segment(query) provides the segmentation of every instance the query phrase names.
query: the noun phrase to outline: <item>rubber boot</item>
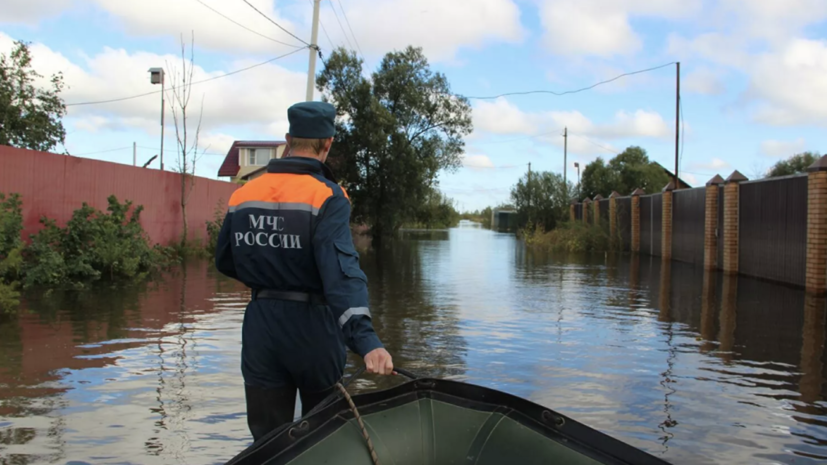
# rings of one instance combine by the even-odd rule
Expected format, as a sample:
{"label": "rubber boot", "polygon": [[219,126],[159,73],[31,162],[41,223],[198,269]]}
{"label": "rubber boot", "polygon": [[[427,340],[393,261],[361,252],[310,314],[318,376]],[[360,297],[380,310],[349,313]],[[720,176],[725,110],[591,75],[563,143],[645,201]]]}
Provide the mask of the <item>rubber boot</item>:
{"label": "rubber boot", "polygon": [[310,392],[303,390],[300,391],[302,406],[302,416],[307,415],[313,408],[330,395],[337,390],[335,386],[333,386],[322,391]]}
{"label": "rubber boot", "polygon": [[291,423],[294,417],[296,396],[296,388],[292,386],[274,389],[245,385],[245,391],[248,426],[256,442],[268,433],[286,423]]}

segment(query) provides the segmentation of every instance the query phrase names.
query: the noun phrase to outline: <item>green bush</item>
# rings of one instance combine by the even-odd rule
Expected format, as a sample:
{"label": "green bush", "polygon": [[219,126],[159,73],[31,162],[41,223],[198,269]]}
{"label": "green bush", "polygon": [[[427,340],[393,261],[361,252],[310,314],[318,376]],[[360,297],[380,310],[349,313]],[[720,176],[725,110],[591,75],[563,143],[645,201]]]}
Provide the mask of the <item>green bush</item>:
{"label": "green bush", "polygon": [[0,312],[10,312],[17,308],[19,304],[18,280],[20,276],[23,259],[22,255],[23,245],[21,234],[23,227],[22,203],[18,194],[12,194],[8,196],[0,192]]}
{"label": "green bush", "polygon": [[534,228],[530,226],[522,231],[526,244],[531,247],[550,250],[580,253],[585,252],[606,252],[610,250],[610,238],[607,229],[602,225],[585,224],[581,222],[567,222],[550,231],[544,233],[541,228]]}
{"label": "green bush", "polygon": [[225,210],[223,202],[219,201],[214,212],[213,220],[209,221],[206,221],[207,237],[208,238],[206,246],[206,250],[209,255],[214,255],[217,245],[219,234],[222,227],[225,215]]}
{"label": "green bush", "polygon": [[98,281],[139,280],[160,271],[171,264],[173,254],[165,248],[152,246],[140,223],[141,206],[133,208],[130,201],[121,204],[115,196],[109,196],[107,212],[102,212],[84,203],[82,207],[74,212],[65,228],[60,228],[52,219],[42,218],[43,229],[31,237],[31,244],[25,249],[23,269],[24,287],[44,285],[55,286],[83,287],[86,283]]}

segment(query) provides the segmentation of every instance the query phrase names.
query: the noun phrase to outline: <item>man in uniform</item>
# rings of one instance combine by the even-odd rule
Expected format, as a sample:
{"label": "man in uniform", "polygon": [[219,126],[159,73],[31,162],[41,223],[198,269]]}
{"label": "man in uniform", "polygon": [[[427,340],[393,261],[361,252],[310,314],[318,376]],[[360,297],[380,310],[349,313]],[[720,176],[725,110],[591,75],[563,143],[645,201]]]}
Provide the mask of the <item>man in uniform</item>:
{"label": "man in uniform", "polygon": [[332,392],[342,376],[346,359],[346,346],[363,358],[369,373],[393,374],[393,362],[373,329],[368,308],[367,279],[360,267],[358,254],[354,247],[349,227],[350,201],[344,189],[337,184],[325,163],[333,141],[335,108],[324,102],[297,103],[288,109],[289,128],[285,158],[270,160],[266,173],[242,186],[231,197],[228,211],[219,235],[215,259],[218,270],[252,288],[252,299],[245,311],[242,332],[242,366],[249,427],[255,441],[280,425],[293,421],[297,389],[301,398],[303,416]]}

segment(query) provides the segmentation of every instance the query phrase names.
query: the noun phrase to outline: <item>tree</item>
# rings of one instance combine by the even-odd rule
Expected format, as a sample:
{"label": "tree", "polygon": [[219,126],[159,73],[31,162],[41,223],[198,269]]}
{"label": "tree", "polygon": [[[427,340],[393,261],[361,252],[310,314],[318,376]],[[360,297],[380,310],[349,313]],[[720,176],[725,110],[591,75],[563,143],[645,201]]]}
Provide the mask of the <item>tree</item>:
{"label": "tree", "polygon": [[792,175],[799,173],[806,173],[809,166],[811,165],[820,158],[820,153],[806,152],[794,155],[784,160],[777,162],[769,171],[767,175],[769,177],[776,177]]}
{"label": "tree", "polygon": [[616,174],[604,161],[600,156],[598,158],[584,167],[581,180],[580,193],[580,198],[593,198],[599,194],[608,197],[617,183],[617,178]]}
{"label": "tree", "polygon": [[32,57],[27,43],[16,40],[10,55],[0,54],[0,144],[40,151],[51,151],[58,143],[64,144],[66,133],[62,123],[62,118],[66,113],[66,108],[60,94],[64,87],[62,72],[52,75],[45,88],[35,87],[35,82],[44,77],[32,68]]}
{"label": "tree", "polygon": [[637,188],[641,188],[647,193],[654,193],[659,192],[669,183],[670,178],[660,165],[649,160],[648,156],[645,150],[637,146],[631,146],[606,163],[600,157],[588,164],[583,171],[581,183],[581,198],[593,198],[599,194],[606,198],[614,191],[627,195]]}
{"label": "tree", "polygon": [[172,101],[172,112],[177,142],[177,160],[174,170],[180,175],[181,189],[180,201],[183,224],[183,228],[180,245],[182,249],[186,248],[188,237],[188,228],[187,205],[195,183],[195,169],[200,156],[198,147],[203,113],[203,94],[201,101],[197,122],[194,132],[189,128],[189,105],[192,94],[192,90],[194,67],[194,32],[191,38],[190,56],[187,60],[183,35],[181,39],[181,70],[167,65],[172,83],[168,91]]}
{"label": "tree", "polygon": [[572,188],[566,189],[561,175],[550,172],[536,172],[525,174],[511,190],[511,199],[517,211],[517,223],[519,227],[525,227],[528,223],[540,226],[547,231],[555,228],[559,222],[565,220],[568,214],[568,207],[569,201],[567,193]]}
{"label": "tree", "polygon": [[437,175],[442,170],[452,171],[460,167],[464,146],[463,137],[472,131],[471,109],[467,99],[452,93],[444,74],[432,72],[421,48],[408,47],[404,50],[387,53],[377,69],[368,79],[362,73],[363,62],[356,55],[341,48],[331,54],[323,71],[318,74],[316,83],[324,101],[332,102],[337,108],[336,135],[329,159],[331,167],[340,177],[353,202],[353,221],[370,224],[375,244],[398,229],[405,221],[414,220],[418,207],[426,202],[437,185]]}

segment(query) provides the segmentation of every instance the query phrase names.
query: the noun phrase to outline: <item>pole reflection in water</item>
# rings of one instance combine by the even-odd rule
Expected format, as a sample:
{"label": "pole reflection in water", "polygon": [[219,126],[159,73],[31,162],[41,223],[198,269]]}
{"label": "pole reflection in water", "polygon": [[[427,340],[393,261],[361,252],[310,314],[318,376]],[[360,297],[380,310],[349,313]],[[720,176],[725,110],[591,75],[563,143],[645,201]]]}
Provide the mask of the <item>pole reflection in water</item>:
{"label": "pole reflection in water", "polygon": [[[825,378],[825,301],[795,289],[742,277],[726,276],[678,262],[662,262],[659,257],[618,255],[563,255],[527,250],[513,235],[489,231],[467,223],[447,231],[402,231],[397,239],[360,255],[367,276],[374,324],[398,365],[425,375],[471,382],[518,395],[556,410],[676,464],[743,463],[823,463],[827,458],[827,396]],[[191,263],[159,284],[30,297],[20,314],[0,318],[0,463],[222,463],[249,444],[240,367],[240,328],[249,293],[241,285],[216,274],[210,262]],[[355,392],[389,387],[404,381],[398,377],[365,376],[352,385]],[[361,361],[350,355],[349,370]]]}

